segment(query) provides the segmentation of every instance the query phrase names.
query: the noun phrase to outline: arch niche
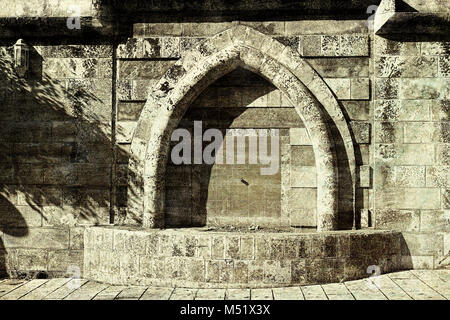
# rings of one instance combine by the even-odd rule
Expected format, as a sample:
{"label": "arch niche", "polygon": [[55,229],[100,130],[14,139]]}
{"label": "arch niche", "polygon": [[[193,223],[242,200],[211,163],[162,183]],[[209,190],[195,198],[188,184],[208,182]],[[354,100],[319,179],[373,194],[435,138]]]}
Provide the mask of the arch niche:
{"label": "arch niche", "polygon": [[171,67],[149,93],[148,99],[142,111],[132,140],[129,170],[128,204],[128,214],[141,219],[144,227],[159,228],[164,227],[165,199],[165,171],[168,157],[171,134],[177,126],[191,103],[204,89],[219,78],[240,66],[262,76],[283,92],[291,102],[307,128],[314,150],[317,172],[317,220],[318,231],[333,230],[337,228],[338,203],[338,169],[335,145],[327,119],[331,119],[338,129],[344,143],[353,182],[355,175],[355,159],[351,135],[343,114],[334,96],[321,78],[295,51],[272,38],[248,27],[238,25],[202,42]]}

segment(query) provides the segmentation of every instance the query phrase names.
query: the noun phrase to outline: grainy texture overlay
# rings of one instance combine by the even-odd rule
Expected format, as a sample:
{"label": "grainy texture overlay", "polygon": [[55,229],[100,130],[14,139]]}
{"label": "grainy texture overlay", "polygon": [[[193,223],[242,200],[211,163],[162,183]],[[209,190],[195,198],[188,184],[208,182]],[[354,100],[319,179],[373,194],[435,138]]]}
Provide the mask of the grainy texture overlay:
{"label": "grainy texture overlay", "polygon": [[[355,280],[374,274],[413,270],[379,278],[384,287],[373,284],[374,297],[393,299],[448,298],[448,273],[439,271],[450,266],[450,2],[437,0],[283,1],[138,1],[84,0],[80,1],[24,0],[0,0],[0,277],[48,277],[52,280],[36,279],[28,282],[0,281],[0,299],[94,299],[227,297],[336,298],[365,299],[364,291]],[[219,135],[222,140],[211,162],[204,156]],[[78,287],[64,276],[80,277]],[[190,290],[172,289],[181,286],[201,289]],[[185,145],[180,154],[181,136]]]}

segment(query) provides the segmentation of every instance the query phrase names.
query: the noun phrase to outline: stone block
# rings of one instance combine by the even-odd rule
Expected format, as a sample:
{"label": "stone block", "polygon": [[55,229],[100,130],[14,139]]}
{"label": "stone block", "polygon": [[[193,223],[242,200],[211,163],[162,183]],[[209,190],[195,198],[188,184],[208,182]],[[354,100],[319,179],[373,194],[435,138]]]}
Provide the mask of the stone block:
{"label": "stone block", "polygon": [[306,209],[298,208],[299,209],[292,210],[290,213],[290,226],[309,227],[313,227],[317,226],[317,216],[316,209],[310,208]]}
{"label": "stone block", "polygon": [[334,57],[332,58],[308,58],[307,62],[308,61],[314,69],[321,77],[326,78],[342,78],[365,77],[369,77],[369,61],[367,58],[353,57],[347,57],[343,58],[339,57]]}
{"label": "stone block", "polygon": [[[395,165],[434,165],[436,157],[435,154],[435,148],[434,144],[382,144],[376,145],[375,152],[375,158],[380,161],[385,163],[389,163]],[[445,152],[444,150],[442,156],[445,160]]]}
{"label": "stone block", "polygon": [[445,209],[450,209],[450,189],[443,189],[442,192],[442,208]]}
{"label": "stone block", "polygon": [[296,166],[294,167],[303,166],[315,166],[315,162],[314,153],[312,146],[292,146],[291,149],[291,166]]}
{"label": "stone block", "polygon": [[159,79],[175,62],[171,60],[124,60],[119,63],[119,79],[122,80],[152,79]]}
{"label": "stone block", "polygon": [[450,100],[432,100],[430,104],[431,104],[431,116],[432,120],[439,121],[446,121],[450,120]]}
{"label": "stone block", "polygon": [[370,80],[367,78],[352,78],[351,81],[350,85],[351,89],[351,99],[362,100],[368,100],[370,97]]}
{"label": "stone block", "polygon": [[212,259],[224,259],[225,249],[225,241],[224,237],[218,236],[214,236],[212,239],[211,255]]}
{"label": "stone block", "polygon": [[200,37],[211,36],[215,35],[232,27],[232,24],[229,22],[204,22],[200,23],[196,22],[183,22],[182,25],[182,35],[188,37]]}
{"label": "stone block", "polygon": [[415,42],[396,41],[379,36],[374,36],[374,50],[377,55],[396,55],[415,56],[419,56],[421,52],[421,43]]}
{"label": "stone block", "polygon": [[432,41],[429,42],[427,41],[420,43],[421,47],[421,53],[424,55],[430,55],[434,56],[439,55],[444,55],[448,54],[448,43],[444,42]]}
{"label": "stone block", "polygon": [[369,56],[369,38],[367,35],[359,34],[350,34],[348,35],[342,35],[340,38],[340,48],[341,46],[340,55],[343,56]]}
{"label": "stone block", "polygon": [[405,130],[405,134],[404,139],[405,143],[427,143],[434,142],[435,138],[438,134],[438,126],[433,122],[407,122],[404,126]]}
{"label": "stone block", "polygon": [[443,252],[444,238],[442,233],[426,232],[428,233],[415,233],[403,232],[404,243],[402,249],[402,255],[407,255],[408,254],[412,256],[442,256]]}
{"label": "stone block", "polygon": [[240,239],[240,259],[243,260],[250,260],[254,259],[255,252],[255,242],[253,237],[243,237],[243,235]]}
{"label": "stone block", "polygon": [[436,147],[436,164],[439,165],[450,165],[450,144],[437,144]]}
{"label": "stone block", "polygon": [[164,38],[147,38],[143,39],[139,39],[137,40],[142,40],[142,56],[146,58],[161,58],[162,56],[162,39]]}
{"label": "stone block", "polygon": [[374,122],[375,130],[375,135],[374,139],[376,143],[404,143],[404,122],[390,122],[384,121],[382,122]]}
{"label": "stone block", "polygon": [[303,56],[310,56],[314,57],[314,56],[318,57],[322,55],[321,46],[321,36],[315,35],[309,35],[303,37]]}
{"label": "stone block", "polygon": [[291,210],[306,209],[315,209],[317,206],[317,190],[313,188],[293,188],[288,191],[289,207],[290,205]]}
{"label": "stone block", "polygon": [[248,283],[248,262],[246,261],[242,261],[236,260],[238,261],[234,261],[233,272],[232,278],[235,283]]}
{"label": "stone block", "polygon": [[321,37],[321,52],[323,56],[339,56],[341,52],[341,37],[336,35],[325,35]]}
{"label": "stone block", "polygon": [[375,106],[375,116],[377,120],[394,121],[394,120],[403,121],[426,121],[430,120],[430,109],[436,102],[429,100],[377,100]]}
{"label": "stone block", "polygon": [[393,188],[384,188],[377,191],[375,195],[375,199],[378,208],[407,209],[440,209],[440,190],[436,188]]}
{"label": "stone block", "polygon": [[444,233],[444,254],[446,255],[450,253],[450,234],[446,233],[445,235]]}
{"label": "stone block", "polygon": [[364,165],[359,167],[360,183],[360,187],[365,188],[370,188],[372,179],[371,180],[372,175],[372,171],[370,166],[368,165]]}
{"label": "stone block", "polygon": [[47,271],[48,259],[48,251],[40,249],[25,249],[17,249],[15,253],[15,259],[16,263],[13,268],[20,271]]}
{"label": "stone block", "polygon": [[316,20],[299,20],[297,21],[285,21],[285,26],[286,34],[291,35],[326,34],[337,34],[360,33],[367,33],[367,28],[364,21],[356,20],[330,20],[326,21]]}
{"label": "stone block", "polygon": [[338,99],[350,99],[350,79],[336,78],[326,78],[325,81],[332,91],[334,92]]}
{"label": "stone block", "polygon": [[402,99],[429,99],[448,98],[448,80],[441,78],[417,78],[413,79],[402,79],[400,83],[399,90],[399,97]]}
{"label": "stone block", "polygon": [[419,256],[416,255],[412,256],[402,256],[402,258],[401,263],[403,268],[421,270],[429,270],[434,268],[434,262],[435,258],[432,256]]}
{"label": "stone block", "polygon": [[263,282],[270,284],[287,284],[291,282],[291,267],[289,262],[268,260],[264,264],[264,277]]}
{"label": "stone block", "polygon": [[130,58],[143,58],[144,56],[144,42],[142,38],[130,38],[124,43],[122,43],[117,46],[117,58],[125,59]]}
{"label": "stone block", "polygon": [[394,78],[377,78],[375,82],[375,99],[397,99],[399,94],[399,80]]}
{"label": "stone block", "polygon": [[240,257],[240,240],[238,236],[226,236],[225,239],[225,259],[239,259]]}
{"label": "stone block", "polygon": [[450,59],[448,55],[444,56],[439,57],[439,76],[444,77],[450,77]]}
{"label": "stone block", "polygon": [[69,249],[69,234],[66,229],[48,228],[40,227],[32,228],[28,228],[28,233],[22,228],[11,228],[8,234],[3,234],[2,237],[5,247],[14,248],[25,248],[48,249]]}
{"label": "stone block", "polygon": [[360,214],[360,222],[361,228],[367,228],[373,226],[372,216],[371,215],[371,211],[367,209],[361,209]]}
{"label": "stone block", "polygon": [[351,124],[353,132],[354,133],[356,142],[360,144],[369,144],[371,139],[371,127],[370,123],[359,121],[352,121]]}
{"label": "stone block", "polygon": [[368,121],[370,116],[370,105],[369,101],[342,101],[342,104],[350,119],[351,120]]}
{"label": "stone block", "polygon": [[426,169],[426,186],[429,187],[439,187],[446,188],[450,187],[450,167],[448,166],[428,166]]}
{"label": "stone block", "polygon": [[375,209],[375,227],[380,229],[408,231],[420,231],[420,214],[419,210],[408,210],[386,209]]}
{"label": "stone block", "polygon": [[446,210],[421,210],[420,221],[420,231],[430,232],[447,231],[449,228],[450,211]]}
{"label": "stone block", "polygon": [[425,166],[389,166],[386,165],[382,166],[376,166],[375,177],[375,182],[376,186],[380,188],[387,187],[425,187]]}
{"label": "stone block", "polygon": [[48,266],[47,264],[48,271],[58,271],[67,273],[73,270],[77,270],[78,267],[81,272],[83,269],[83,251],[79,250],[59,251],[52,250],[48,252]]}
{"label": "stone block", "polygon": [[290,173],[290,177],[291,187],[308,188],[313,188],[317,187],[317,172],[316,167],[311,166],[293,167],[291,165]]}
{"label": "stone block", "polygon": [[270,255],[270,250],[269,239],[268,239],[264,237],[255,237],[255,259],[258,260],[264,260],[269,259]]}
{"label": "stone block", "polygon": [[306,128],[291,128],[289,129],[290,141],[290,145],[312,145],[309,135]]}
{"label": "stone block", "polygon": [[375,63],[376,65],[376,73],[378,77],[401,78],[414,78],[437,77],[437,63],[438,61],[436,57],[418,56],[384,56],[377,59]]}

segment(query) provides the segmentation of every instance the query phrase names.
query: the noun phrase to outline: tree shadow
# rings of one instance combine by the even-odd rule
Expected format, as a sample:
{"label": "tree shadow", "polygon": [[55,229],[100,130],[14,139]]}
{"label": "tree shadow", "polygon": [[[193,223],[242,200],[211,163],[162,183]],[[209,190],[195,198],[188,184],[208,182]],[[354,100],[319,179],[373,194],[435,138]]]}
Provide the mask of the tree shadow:
{"label": "tree shadow", "polygon": [[[28,235],[28,229],[25,220],[15,206],[8,201],[9,200],[0,194],[0,205],[4,208],[3,211],[8,213],[7,215],[1,214],[0,217],[0,279],[7,277],[13,273],[13,270],[11,270],[11,264],[8,262],[12,259],[8,259],[8,252],[3,242],[2,237],[4,235],[15,237],[23,237]],[[21,228],[17,228],[17,225],[22,226]]]}
{"label": "tree shadow", "polygon": [[[0,196],[4,198],[0,205],[0,231],[5,235],[1,247],[3,265],[0,270],[6,270],[7,261],[6,250],[15,247],[14,238],[26,237],[34,227],[46,227],[65,228],[106,223],[110,223],[110,215],[113,156],[113,144],[111,128],[111,75],[99,77],[100,68],[94,54],[85,54],[79,46],[60,44],[56,47],[44,40],[32,40],[28,43],[30,47],[30,70],[25,78],[19,77],[14,69],[12,46],[0,48],[0,111],[2,115],[0,123]],[[85,59],[71,59],[71,57],[88,57]]]}

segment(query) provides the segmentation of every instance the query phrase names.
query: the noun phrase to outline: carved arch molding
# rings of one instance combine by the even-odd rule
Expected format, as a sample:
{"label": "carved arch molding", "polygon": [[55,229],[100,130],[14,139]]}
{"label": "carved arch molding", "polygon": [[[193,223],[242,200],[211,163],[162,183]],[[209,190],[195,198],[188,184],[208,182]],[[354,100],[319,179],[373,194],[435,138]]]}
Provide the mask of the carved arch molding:
{"label": "carved arch molding", "polygon": [[[318,231],[334,230],[338,228],[339,200],[339,177],[344,174],[339,169],[336,148],[337,140],[344,150],[353,199],[353,216],[355,209],[355,189],[356,169],[353,140],[349,126],[335,97],[323,80],[297,52],[266,35],[246,26],[239,25],[207,39],[188,52],[170,68],[149,93],[147,101],[142,111],[132,139],[129,168],[128,205],[127,213],[141,220],[144,227],[159,228],[164,227],[165,199],[165,173],[169,150],[170,138],[191,103],[202,91],[219,78],[240,66],[262,76],[282,91],[291,102],[307,128],[314,150],[317,172],[317,219]],[[339,136],[339,141],[334,137],[336,129]]]}

